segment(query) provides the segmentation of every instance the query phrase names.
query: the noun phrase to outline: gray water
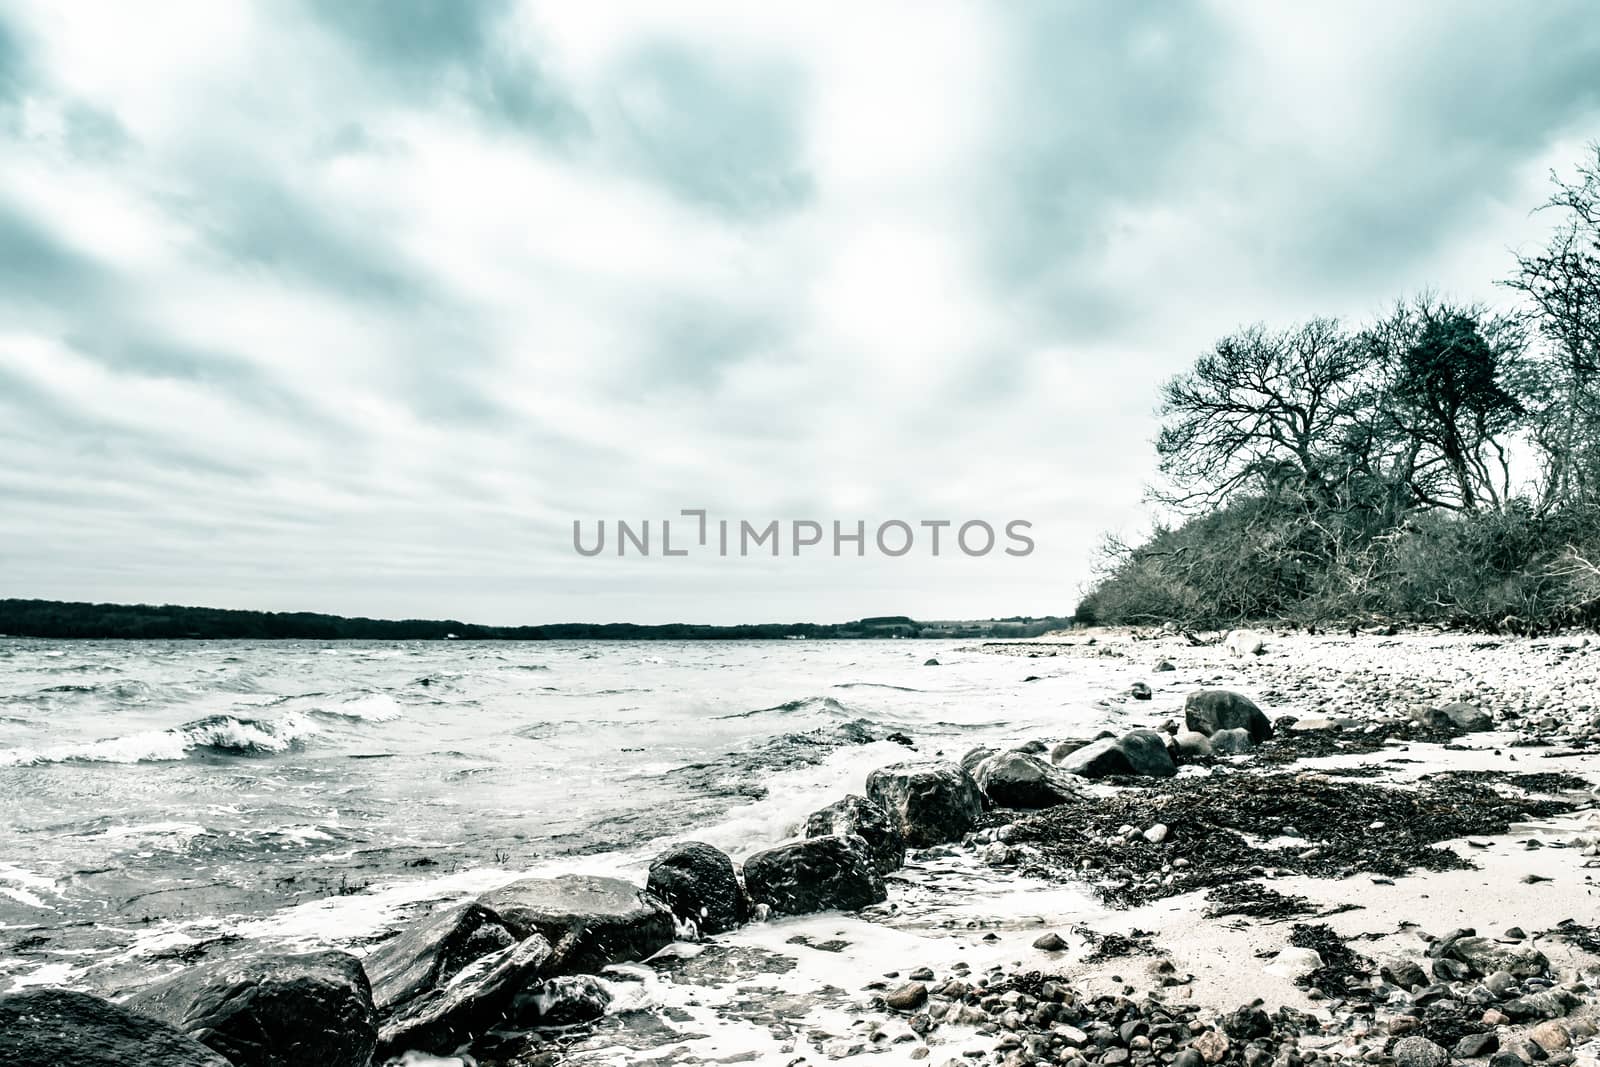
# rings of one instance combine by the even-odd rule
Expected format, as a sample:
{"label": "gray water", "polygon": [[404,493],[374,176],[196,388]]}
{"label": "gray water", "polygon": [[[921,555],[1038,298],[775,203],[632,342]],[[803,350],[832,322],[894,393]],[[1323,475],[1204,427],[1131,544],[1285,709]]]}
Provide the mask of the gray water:
{"label": "gray water", "polygon": [[1027,736],[1105,717],[1079,669],[935,642],[490,643],[66,642],[0,640],[0,985],[69,973],[97,958],[197,927],[213,933],[314,902],[472,883],[475,873],[588,867],[637,873],[654,846],[694,836],[741,856],[791,835],[806,812],[860,786],[867,770],[912,754],[889,733],[908,735],[920,754],[955,754],[982,740]]}

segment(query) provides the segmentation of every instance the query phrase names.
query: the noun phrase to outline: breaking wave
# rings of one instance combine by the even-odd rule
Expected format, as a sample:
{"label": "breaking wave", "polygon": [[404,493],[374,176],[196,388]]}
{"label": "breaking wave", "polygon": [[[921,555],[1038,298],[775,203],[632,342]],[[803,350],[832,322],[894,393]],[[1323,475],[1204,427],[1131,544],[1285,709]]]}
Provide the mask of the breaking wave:
{"label": "breaking wave", "polygon": [[111,763],[169,762],[205,753],[232,756],[262,756],[286,751],[318,732],[311,719],[294,713],[278,719],[250,719],[221,714],[202,718],[168,730],[148,731],[85,743],[45,749],[0,749],[0,765],[34,765],[78,762]]}

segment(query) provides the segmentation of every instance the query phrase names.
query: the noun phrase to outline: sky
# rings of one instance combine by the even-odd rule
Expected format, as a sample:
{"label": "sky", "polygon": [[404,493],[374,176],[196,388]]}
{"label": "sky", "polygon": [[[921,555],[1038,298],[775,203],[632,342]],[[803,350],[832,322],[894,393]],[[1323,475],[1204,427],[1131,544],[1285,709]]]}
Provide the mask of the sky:
{"label": "sky", "polygon": [[[1600,131],[1600,22],[1588,4],[907,3],[811,4],[325,0],[0,3],[0,595],[511,622],[834,621],[887,613],[934,619],[1071,613],[1105,534],[1147,530],[1157,387],[1236,326],[1326,314],[1360,322],[1417,289],[1503,303],[1511,250],[1536,238],[1550,168],[1569,169]],[[681,546],[696,523],[683,509],[760,528],[781,519],[781,552],[660,554],[661,520]],[[1027,521],[1028,555],[951,551],[956,526]],[[867,549],[791,548],[791,521],[866,523]],[[653,524],[652,554],[615,555],[616,520]],[[877,552],[872,531],[897,519],[917,538],[905,556]],[[613,539],[599,556],[573,551],[574,520],[590,545],[603,518]],[[951,521],[934,556],[922,521]]]}

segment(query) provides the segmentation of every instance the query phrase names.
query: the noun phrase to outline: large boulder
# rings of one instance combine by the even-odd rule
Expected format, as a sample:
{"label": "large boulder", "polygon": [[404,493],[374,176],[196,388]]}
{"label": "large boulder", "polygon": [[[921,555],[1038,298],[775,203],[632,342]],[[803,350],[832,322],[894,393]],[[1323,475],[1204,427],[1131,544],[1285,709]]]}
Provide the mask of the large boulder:
{"label": "large boulder", "polygon": [[748,919],[748,903],[729,856],[709,844],[691,841],[674,845],[651,862],[646,887],[646,892],[664,902],[680,920],[691,922],[699,935],[717,934],[733,929]]}
{"label": "large boulder", "polygon": [[362,961],[372,987],[373,1001],[381,1017],[388,1017],[412,1000],[442,986],[473,961],[513,945],[517,940],[500,924],[496,915],[473,901],[447,909],[388,940]]}
{"label": "large boulder", "polygon": [[546,939],[535,932],[519,943],[469,963],[445,985],[407,1001],[396,1014],[385,1020],[379,1034],[378,1052],[388,1058],[411,1050],[437,1054],[447,1053],[497,1025],[515,1020],[517,997],[537,985],[552,957],[552,948]]}
{"label": "large boulder", "polygon": [[522,940],[537,932],[555,948],[549,967],[550,973],[593,973],[612,963],[645,959],[675,939],[675,927],[668,907],[642,893],[637,887],[617,879],[578,875],[567,875],[519,880],[483,895],[477,902],[497,915],[501,924],[513,935]]}
{"label": "large boulder", "polygon": [[1164,777],[1175,775],[1177,769],[1163,735],[1149,729],[1135,729],[1115,739],[1106,738],[1061,755],[1058,764],[1060,771],[1091,779],[1112,776],[1141,776]]}
{"label": "large boulder", "polygon": [[1253,742],[1258,744],[1272,737],[1273,727],[1267,717],[1253,701],[1239,693],[1223,689],[1203,689],[1190,694],[1185,703],[1185,722],[1189,729],[1210,736],[1219,730],[1241,728],[1248,731]]}
{"label": "large boulder", "polygon": [[974,781],[993,804],[1002,807],[1016,809],[1036,809],[1054,806],[1075,798],[1077,792],[1069,776],[1035,755],[1014,750],[989,756],[977,764],[973,772]]}
{"label": "large boulder", "polygon": [[166,1022],[219,1053],[235,1067],[296,1067],[311,1063],[333,1067],[368,1067],[377,1041],[377,1019],[368,978],[359,960],[348,953],[331,950],[304,954],[273,953],[217,960],[195,966],[135,994],[123,1004],[130,1010]]}
{"label": "large boulder", "polygon": [[887,899],[884,881],[869,860],[864,843],[856,836],[828,835],[782,845],[750,856],[744,863],[746,885],[753,901],[766,904],[775,915],[797,915],[829,910],[857,910]]}
{"label": "large boulder", "polygon": [[921,848],[958,840],[975,828],[982,811],[982,795],[970,774],[954,762],[929,760],[904,762],[875,770],[867,777],[866,790],[868,798],[885,810],[897,821],[909,845]]}
{"label": "large boulder", "polygon": [[851,794],[815,812],[808,817],[805,830],[808,837],[857,835],[864,842],[869,859],[880,874],[888,874],[904,865],[906,840],[898,824],[883,808],[862,796]]}
{"label": "large boulder", "polygon": [[231,1067],[228,1061],[214,1051],[165,1022],[134,1013],[103,998],[84,993],[50,988],[33,988],[0,996],[0,1067],[218,1067]]}

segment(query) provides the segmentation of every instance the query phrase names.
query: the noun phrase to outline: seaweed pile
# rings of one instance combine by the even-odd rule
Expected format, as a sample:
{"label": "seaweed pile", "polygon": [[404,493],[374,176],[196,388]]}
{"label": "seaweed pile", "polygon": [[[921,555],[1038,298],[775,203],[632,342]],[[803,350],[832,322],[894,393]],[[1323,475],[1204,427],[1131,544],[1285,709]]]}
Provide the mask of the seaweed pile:
{"label": "seaweed pile", "polygon": [[[1470,861],[1438,844],[1464,836],[1503,833],[1516,821],[1568,813],[1577,807],[1570,801],[1504,795],[1485,783],[1444,776],[1409,787],[1388,786],[1310,773],[1231,773],[1219,771],[1202,778],[1180,778],[1106,796],[1085,796],[1019,819],[1007,830],[1006,841],[1029,845],[1036,854],[1023,864],[1024,873],[1045,878],[1087,880],[1101,899],[1114,906],[1136,906],[1152,900],[1278,874],[1342,878],[1361,871],[1394,878],[1419,868],[1438,871],[1471,867]],[[1154,842],[1141,831],[1157,823],[1167,828]]]}

